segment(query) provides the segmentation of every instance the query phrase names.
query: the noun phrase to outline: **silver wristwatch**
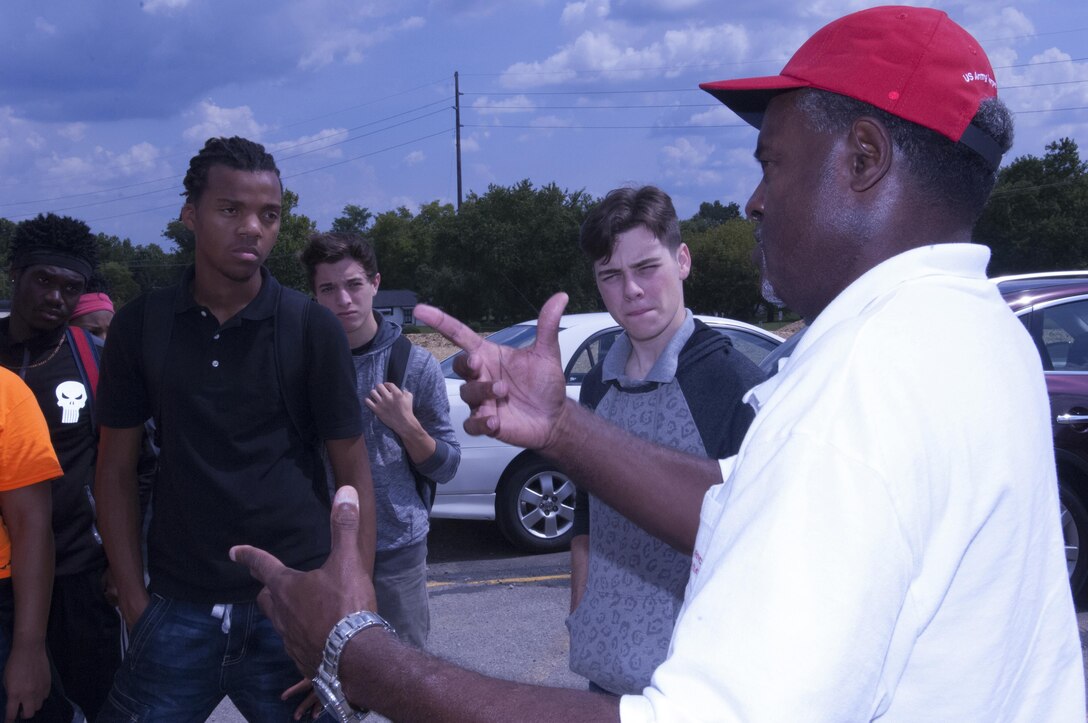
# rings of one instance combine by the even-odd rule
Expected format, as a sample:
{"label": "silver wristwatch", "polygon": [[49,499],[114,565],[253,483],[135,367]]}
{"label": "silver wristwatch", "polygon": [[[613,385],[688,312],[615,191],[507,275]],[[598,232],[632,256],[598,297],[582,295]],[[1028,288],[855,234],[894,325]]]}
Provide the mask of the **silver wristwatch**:
{"label": "silver wristwatch", "polygon": [[350,706],[344,695],[338,675],[340,658],[344,647],[351,638],[361,631],[371,627],[379,626],[390,632],[395,634],[394,627],[374,612],[360,611],[346,616],[337,623],[329,635],[324,649],[322,661],[312,681],[314,691],[324,706],[326,711],[341,723],[348,723],[362,720],[369,714],[369,710],[356,710]]}

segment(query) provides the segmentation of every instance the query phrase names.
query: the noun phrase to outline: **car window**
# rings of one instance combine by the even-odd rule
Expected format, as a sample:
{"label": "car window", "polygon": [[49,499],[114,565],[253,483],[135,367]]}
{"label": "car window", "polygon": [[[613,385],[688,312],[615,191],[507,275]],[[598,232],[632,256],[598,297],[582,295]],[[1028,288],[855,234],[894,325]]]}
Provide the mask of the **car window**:
{"label": "car window", "polygon": [[1046,367],[1055,371],[1088,371],[1088,299],[1047,307],[1037,311],[1041,318],[1040,324],[1042,347],[1049,358],[1050,364]]}
{"label": "car window", "polygon": [[[534,343],[537,327],[534,325],[520,324],[504,328],[487,336],[488,341],[515,348],[524,348]],[[465,352],[460,351],[444,360],[440,364],[444,376],[449,379],[460,380],[460,376],[453,371],[453,361]]]}
{"label": "car window", "polygon": [[566,369],[566,378],[567,384],[581,384],[586,374],[605,356],[620,333],[620,329],[616,327],[595,335],[585,342],[572,358]]}
{"label": "car window", "polygon": [[735,348],[757,365],[780,343],[744,330],[721,328],[716,329],[730,338]]}

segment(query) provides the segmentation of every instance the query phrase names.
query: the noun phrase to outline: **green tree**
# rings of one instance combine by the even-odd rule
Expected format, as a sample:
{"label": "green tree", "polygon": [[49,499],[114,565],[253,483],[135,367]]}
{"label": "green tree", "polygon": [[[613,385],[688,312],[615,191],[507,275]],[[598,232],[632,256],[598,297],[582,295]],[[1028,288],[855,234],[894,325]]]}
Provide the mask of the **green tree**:
{"label": "green tree", "polygon": [[695,312],[729,317],[752,322],[759,315],[758,310],[765,304],[761,297],[759,272],[750,259],[755,243],[752,224],[738,216],[699,232],[684,232],[684,239],[692,253],[692,271],[686,283],[685,302]]}
{"label": "green tree", "polygon": [[180,219],[174,219],[169,222],[162,233],[162,237],[172,242],[176,247],[174,252],[175,261],[187,265],[193,262],[195,251],[195,236],[192,231],[188,229]]}
{"label": "green tree", "polygon": [[185,268],[191,261],[191,251],[183,254],[180,250],[170,254],[166,253],[158,244],[152,243],[143,246],[138,246],[135,250],[130,267],[134,278],[142,291],[165,287],[178,283]]}
{"label": "green tree", "polygon": [[140,294],[142,290],[139,284],[135,279],[131,269],[120,261],[99,262],[98,273],[105,279],[110,297],[116,307],[120,307]]}
{"label": "green tree", "polygon": [[701,203],[698,212],[689,219],[681,222],[682,232],[703,232],[729,221],[741,218],[741,210],[738,204],[734,202],[724,205],[716,199],[713,203],[705,202]]}
{"label": "green tree", "polygon": [[348,204],[344,208],[340,216],[333,220],[331,230],[338,233],[352,233],[360,235],[365,235],[369,223],[374,217],[369,209],[352,204]]}
{"label": "green tree", "polygon": [[10,263],[9,253],[10,243],[15,231],[16,223],[5,218],[0,218],[0,264],[2,264],[2,269],[0,269],[0,299],[11,299],[12,288],[9,271]]}
{"label": "green tree", "polygon": [[308,242],[309,238],[316,230],[316,223],[305,215],[295,213],[299,199],[298,194],[284,188],[282,204],[281,222],[278,240],[266,262],[267,267],[281,284],[309,294],[309,281],[297,256]]}
{"label": "green tree", "polygon": [[491,185],[483,196],[470,193],[454,223],[434,223],[434,262],[421,282],[422,295],[461,317],[498,325],[535,317],[541,304],[555,291],[566,291],[570,296],[569,312],[597,309],[597,297],[589,267],[577,247],[578,230],[593,200],[582,191],[568,192],[551,183],[536,190],[528,179],[509,187]]}
{"label": "green tree", "polygon": [[997,185],[975,229],[975,239],[990,246],[993,252],[989,270],[990,275],[1082,268],[1088,268],[1088,171],[1088,165],[1080,159],[1077,144],[1068,137],[1046,145],[1046,154],[1041,158],[1029,155],[1017,158],[1000,172]]}

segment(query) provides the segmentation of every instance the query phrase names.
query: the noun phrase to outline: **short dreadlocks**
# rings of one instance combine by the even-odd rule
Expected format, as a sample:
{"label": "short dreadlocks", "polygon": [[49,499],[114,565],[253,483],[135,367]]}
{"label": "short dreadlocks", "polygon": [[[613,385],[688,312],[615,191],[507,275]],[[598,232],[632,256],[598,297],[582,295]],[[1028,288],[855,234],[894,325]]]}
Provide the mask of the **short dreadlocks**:
{"label": "short dreadlocks", "polygon": [[218,137],[209,138],[200,152],[191,159],[189,168],[184,180],[186,203],[197,204],[207,186],[209,169],[215,165],[223,165],[233,169],[252,172],[269,171],[274,172],[279,178],[280,172],[272,155],[266,152],[264,146],[244,138],[235,136],[230,138]]}

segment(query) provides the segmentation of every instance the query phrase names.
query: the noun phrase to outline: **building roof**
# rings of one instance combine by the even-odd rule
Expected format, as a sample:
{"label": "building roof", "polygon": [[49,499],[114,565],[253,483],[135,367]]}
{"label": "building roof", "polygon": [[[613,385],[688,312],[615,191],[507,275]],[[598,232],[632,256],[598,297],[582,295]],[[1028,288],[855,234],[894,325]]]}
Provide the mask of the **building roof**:
{"label": "building roof", "polygon": [[398,289],[393,289],[389,290],[379,289],[376,294],[373,301],[373,306],[380,308],[410,308],[415,306],[418,302],[418,297],[416,293],[410,290]]}

